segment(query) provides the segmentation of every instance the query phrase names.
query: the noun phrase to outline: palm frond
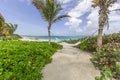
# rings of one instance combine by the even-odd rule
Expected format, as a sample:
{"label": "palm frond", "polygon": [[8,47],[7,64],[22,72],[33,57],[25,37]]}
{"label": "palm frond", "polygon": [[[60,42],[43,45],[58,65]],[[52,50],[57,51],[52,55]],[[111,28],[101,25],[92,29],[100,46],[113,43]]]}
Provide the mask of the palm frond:
{"label": "palm frond", "polygon": [[2,27],[5,22],[5,21],[4,17],[0,14],[0,27]]}
{"label": "palm frond", "polygon": [[16,24],[14,24],[14,33],[18,27],[18,25]]}
{"label": "palm frond", "polygon": [[49,16],[48,18],[49,15],[47,10],[46,5],[44,1],[45,0],[33,0],[32,3],[39,11],[44,19],[47,21],[49,20]]}
{"label": "palm frond", "polygon": [[94,7],[94,8],[99,5],[100,0],[93,0],[92,3],[93,1],[92,7]]}
{"label": "palm frond", "polygon": [[71,16],[68,15],[61,15],[57,17],[51,22],[55,22],[64,18],[69,17]]}
{"label": "palm frond", "polygon": [[4,27],[2,27],[3,34],[8,35],[13,35],[17,28],[17,25],[16,24],[6,23],[5,22]]}
{"label": "palm frond", "polygon": [[48,22],[51,22],[53,18],[54,8],[54,2],[53,1],[55,0],[46,0],[46,9],[48,16],[49,19]]}
{"label": "palm frond", "polygon": [[58,14],[62,9],[61,4],[60,3],[56,3],[54,12],[54,16],[57,16]]}
{"label": "palm frond", "polygon": [[65,15],[57,16],[60,11],[62,10],[61,3],[57,2],[57,0],[56,1],[54,0],[33,0],[32,2],[37,9],[39,10],[42,15],[48,22],[48,24],[52,24],[53,22],[57,22],[56,21],[61,19],[65,17],[71,17],[67,15]]}

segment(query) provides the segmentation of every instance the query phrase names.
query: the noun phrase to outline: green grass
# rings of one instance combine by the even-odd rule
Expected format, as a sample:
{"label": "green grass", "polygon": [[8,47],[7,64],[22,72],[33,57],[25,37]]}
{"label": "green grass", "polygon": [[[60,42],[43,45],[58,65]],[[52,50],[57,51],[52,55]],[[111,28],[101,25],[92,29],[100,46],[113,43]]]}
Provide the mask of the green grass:
{"label": "green grass", "polygon": [[42,72],[41,71],[43,67],[47,64],[51,62],[52,58],[51,57],[57,50],[62,48],[63,47],[55,43],[51,43],[51,45],[50,45],[46,42],[29,42],[15,41],[17,42],[13,41],[15,42],[0,42],[0,80],[41,80],[42,76]]}

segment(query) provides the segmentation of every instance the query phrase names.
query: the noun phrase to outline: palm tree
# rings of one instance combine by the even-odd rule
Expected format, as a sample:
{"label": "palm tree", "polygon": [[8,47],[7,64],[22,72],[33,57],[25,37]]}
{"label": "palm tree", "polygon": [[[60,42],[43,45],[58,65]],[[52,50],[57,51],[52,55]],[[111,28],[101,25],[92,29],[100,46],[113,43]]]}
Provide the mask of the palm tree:
{"label": "palm tree", "polygon": [[18,25],[16,24],[10,24],[12,23],[8,24],[7,25],[9,29],[9,34],[12,35],[13,35],[16,30]]}
{"label": "palm tree", "polygon": [[4,17],[0,14],[0,36],[2,36],[2,30],[4,26],[5,22],[5,21]]}
{"label": "palm tree", "polygon": [[59,12],[63,9],[62,8],[60,3],[56,3],[58,2],[54,0],[33,0],[32,2],[33,4],[39,11],[43,17],[48,23],[48,35],[49,41],[48,41],[50,45],[51,39],[50,35],[51,37],[50,33],[51,27],[53,23],[57,21],[63,19],[61,18],[69,17],[71,16],[64,14],[66,15],[59,15],[58,17]]}
{"label": "palm tree", "polygon": [[5,22],[4,28],[1,30],[3,30],[2,33],[6,36],[13,36],[15,31],[16,31],[17,27],[17,24],[13,24],[9,23],[10,24],[6,23]]}
{"label": "palm tree", "polygon": [[94,0],[93,3],[92,7],[95,7],[93,8],[98,7],[99,7],[99,13],[98,11],[99,15],[99,23],[98,21],[99,25],[98,34],[97,44],[98,48],[101,48],[102,46],[102,39],[103,27],[107,25],[109,28],[109,21],[108,23],[109,18],[108,15],[110,11],[109,12],[109,7],[118,0]]}

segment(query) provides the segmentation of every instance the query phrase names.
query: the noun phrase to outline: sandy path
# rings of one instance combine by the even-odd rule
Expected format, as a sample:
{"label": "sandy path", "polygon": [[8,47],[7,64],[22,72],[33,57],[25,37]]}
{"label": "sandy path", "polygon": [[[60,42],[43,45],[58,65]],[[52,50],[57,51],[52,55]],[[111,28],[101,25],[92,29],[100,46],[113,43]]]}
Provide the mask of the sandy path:
{"label": "sandy path", "polygon": [[94,80],[95,76],[99,75],[99,71],[96,70],[93,65],[90,61],[90,57],[91,58],[89,54],[85,52],[79,50],[79,49],[72,47],[72,45],[70,44],[64,43],[60,43],[63,45],[63,49],[58,51],[53,57],[53,59],[52,63],[49,64],[45,66],[45,68],[43,70],[43,80]]}

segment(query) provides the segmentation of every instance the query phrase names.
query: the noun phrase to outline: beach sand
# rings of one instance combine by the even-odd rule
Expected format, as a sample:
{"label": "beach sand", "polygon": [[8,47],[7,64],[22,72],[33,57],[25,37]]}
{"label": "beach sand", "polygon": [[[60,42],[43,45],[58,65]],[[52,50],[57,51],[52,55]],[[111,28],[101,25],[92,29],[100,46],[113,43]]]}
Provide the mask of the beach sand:
{"label": "beach sand", "polygon": [[36,42],[47,41],[45,40],[37,39],[27,38],[23,38],[19,40],[24,41],[38,41]]}

